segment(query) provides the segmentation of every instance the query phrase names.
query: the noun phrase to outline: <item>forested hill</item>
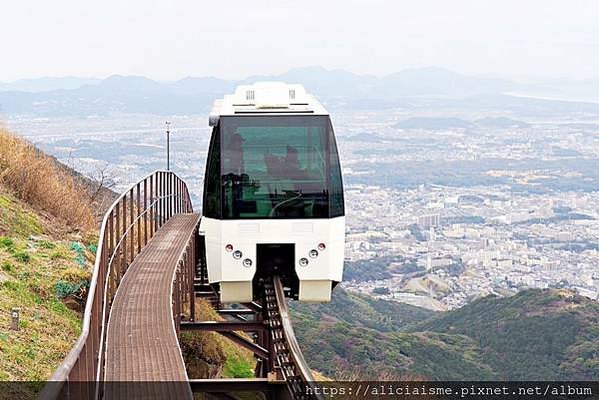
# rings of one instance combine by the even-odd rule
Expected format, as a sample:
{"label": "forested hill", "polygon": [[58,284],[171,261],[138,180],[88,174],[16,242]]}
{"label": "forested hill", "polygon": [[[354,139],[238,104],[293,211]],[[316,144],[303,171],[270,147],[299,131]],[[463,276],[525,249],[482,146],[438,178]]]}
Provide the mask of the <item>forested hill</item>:
{"label": "forested hill", "polygon": [[599,302],[584,297],[567,290],[535,290],[526,290],[510,298],[486,297],[460,309],[456,310],[415,327],[413,331],[430,331],[447,334],[468,336],[477,344],[487,364],[491,366],[500,379],[515,380],[572,380],[599,380]]}
{"label": "forested hill", "polygon": [[380,376],[417,377],[440,380],[599,380],[599,303],[565,290],[527,290],[509,298],[486,297],[454,311],[437,314],[408,305],[380,301],[336,290],[332,304],[312,306],[300,305],[294,307],[294,325],[304,353],[313,368],[331,376],[358,376],[364,378],[376,378]]}

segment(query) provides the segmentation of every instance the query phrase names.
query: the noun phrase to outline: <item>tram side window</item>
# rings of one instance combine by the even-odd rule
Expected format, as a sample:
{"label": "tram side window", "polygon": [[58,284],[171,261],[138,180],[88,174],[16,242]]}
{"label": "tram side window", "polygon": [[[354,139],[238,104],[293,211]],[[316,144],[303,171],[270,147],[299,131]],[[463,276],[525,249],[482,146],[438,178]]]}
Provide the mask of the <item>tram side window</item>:
{"label": "tram side window", "polygon": [[345,215],[344,214],[344,199],[341,170],[336,142],[331,125],[329,133],[330,171],[331,186],[330,201],[330,216],[331,218]]}
{"label": "tram side window", "polygon": [[204,184],[205,188],[204,192],[203,207],[203,215],[209,218],[221,219],[221,210],[220,159],[220,142],[219,127],[215,127],[212,134],[209,152],[209,158],[207,162]]}

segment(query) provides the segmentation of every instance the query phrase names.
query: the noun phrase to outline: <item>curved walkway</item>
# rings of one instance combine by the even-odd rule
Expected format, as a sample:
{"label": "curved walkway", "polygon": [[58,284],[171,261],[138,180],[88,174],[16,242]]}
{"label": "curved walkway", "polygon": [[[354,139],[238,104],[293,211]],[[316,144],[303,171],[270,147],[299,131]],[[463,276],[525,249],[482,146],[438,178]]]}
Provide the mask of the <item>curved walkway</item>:
{"label": "curved walkway", "polygon": [[199,214],[179,214],[174,216],[160,229],[156,233],[129,267],[118,289],[110,313],[107,334],[104,399],[164,399],[168,398],[189,399],[193,398],[174,325],[172,314],[172,299],[171,292],[174,271],[188,241],[199,221]]}

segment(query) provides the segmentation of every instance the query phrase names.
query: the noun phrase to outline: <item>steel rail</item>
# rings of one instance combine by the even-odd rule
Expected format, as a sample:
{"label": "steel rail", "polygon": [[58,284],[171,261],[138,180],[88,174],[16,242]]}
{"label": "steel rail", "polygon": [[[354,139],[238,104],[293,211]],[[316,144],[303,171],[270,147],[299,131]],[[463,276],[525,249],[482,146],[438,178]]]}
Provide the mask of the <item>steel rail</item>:
{"label": "steel rail", "polygon": [[295,336],[284,291],[284,287],[279,276],[275,276],[270,280],[265,282],[264,290],[265,294],[265,305],[267,309],[268,322],[271,328],[271,336],[272,344],[275,355],[275,364],[279,369],[286,383],[291,396],[295,400],[310,400],[314,399],[323,400],[322,396],[315,394],[314,385],[315,380],[305,359]]}
{"label": "steel rail", "polygon": [[[181,324],[181,330],[199,330],[216,332],[253,352],[258,361],[255,371],[256,378],[246,380],[232,379],[190,379],[192,390],[196,393],[218,393],[222,394],[233,393],[243,388],[253,392],[261,392],[269,399],[304,400],[325,400],[315,389],[315,380],[295,336],[282,281],[278,276],[265,278],[261,285],[260,302],[242,303],[247,308],[239,309],[222,309],[218,307],[216,311],[226,315],[241,311],[245,314],[255,314],[251,322],[215,321],[197,321]],[[253,343],[235,331],[251,331],[256,329]]]}

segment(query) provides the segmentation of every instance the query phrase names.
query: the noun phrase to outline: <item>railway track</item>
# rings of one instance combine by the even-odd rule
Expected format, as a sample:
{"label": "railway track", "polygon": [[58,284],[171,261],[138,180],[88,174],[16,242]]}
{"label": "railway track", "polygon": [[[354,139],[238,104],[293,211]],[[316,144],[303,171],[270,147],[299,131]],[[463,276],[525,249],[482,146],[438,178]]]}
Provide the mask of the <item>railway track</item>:
{"label": "railway track", "polygon": [[275,369],[280,373],[281,377],[286,383],[290,395],[293,400],[304,400],[321,399],[321,396],[309,394],[315,390],[308,391],[308,388],[314,389],[314,378],[307,363],[304,358],[294,333],[285,296],[283,284],[277,275],[264,281],[264,306],[265,317],[270,331],[271,351],[274,361]]}
{"label": "railway track", "polygon": [[[197,322],[196,326],[203,325],[205,330],[213,330],[254,352],[258,360],[255,377],[241,381],[217,379],[197,379],[190,381],[195,392],[218,393],[231,396],[236,392],[251,391],[262,392],[266,399],[305,400],[324,400],[322,396],[314,393],[314,378],[297,341],[290,316],[284,284],[278,276],[267,277],[261,282],[259,300],[251,303],[243,303],[244,308],[224,308],[218,300],[218,296],[207,283],[207,270],[205,262],[200,258],[197,267],[198,283],[196,293],[210,303],[219,314],[225,317],[225,321],[217,323],[211,321]],[[248,332],[253,339],[251,344],[234,333],[238,331]]]}

